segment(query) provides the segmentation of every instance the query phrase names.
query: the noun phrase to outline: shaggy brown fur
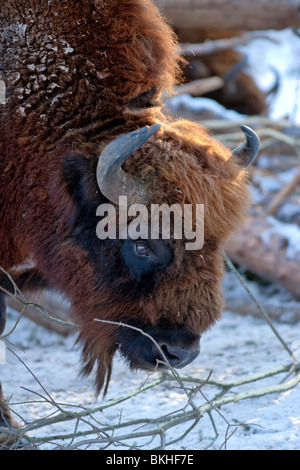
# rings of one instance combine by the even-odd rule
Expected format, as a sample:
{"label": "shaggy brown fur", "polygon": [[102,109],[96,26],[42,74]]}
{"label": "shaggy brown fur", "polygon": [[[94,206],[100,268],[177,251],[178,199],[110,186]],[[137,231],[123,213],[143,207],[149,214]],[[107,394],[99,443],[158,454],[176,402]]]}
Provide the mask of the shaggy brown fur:
{"label": "shaggy brown fur", "polygon": [[[176,79],[178,64],[174,35],[149,0],[100,1],[96,0],[2,0],[0,8],[0,77],[7,85],[7,104],[0,106],[0,176],[1,182],[0,205],[0,264],[9,271],[30,257],[36,268],[15,278],[24,287],[49,285],[61,291],[70,299],[75,320],[81,327],[79,340],[83,345],[83,361],[87,373],[97,364],[97,388],[101,388],[118,344],[117,327],[96,323],[94,318],[154,325],[166,318],[175,329],[184,326],[199,335],[219,318],[223,305],[221,289],[223,266],[220,250],[223,242],[242,220],[248,196],[245,181],[245,172],[230,158],[230,151],[214,140],[202,127],[187,121],[169,121],[161,114],[160,97],[165,88],[171,89]],[[156,122],[162,123],[161,130],[126,161],[125,170],[143,179],[152,195],[151,203],[205,204],[205,242],[202,251],[185,251],[184,240],[170,241],[175,259],[167,269],[156,273],[152,292],[144,295],[137,284],[130,280],[121,262],[119,241],[106,241],[101,243],[96,238],[95,208],[105,200],[96,184],[95,169],[100,154],[105,145],[117,136]],[[75,188],[71,176],[63,171],[66,158],[75,155],[79,163]],[[88,221],[90,212],[94,216]]]}

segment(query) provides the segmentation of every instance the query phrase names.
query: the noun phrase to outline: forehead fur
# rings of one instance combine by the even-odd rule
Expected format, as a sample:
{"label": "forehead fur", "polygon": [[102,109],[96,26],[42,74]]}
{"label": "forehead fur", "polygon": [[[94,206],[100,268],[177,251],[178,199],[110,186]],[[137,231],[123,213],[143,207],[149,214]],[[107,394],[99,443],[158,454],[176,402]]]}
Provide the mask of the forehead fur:
{"label": "forehead fur", "polygon": [[155,135],[138,151],[132,156],[126,164],[126,168],[142,179],[151,195],[151,203],[184,204],[204,204],[205,216],[205,236],[215,236],[218,240],[223,240],[229,236],[231,232],[237,229],[243,219],[249,195],[246,183],[246,172],[231,156],[231,152],[219,142],[211,137],[206,129],[195,123],[189,121],[181,120],[163,125],[160,131]]}

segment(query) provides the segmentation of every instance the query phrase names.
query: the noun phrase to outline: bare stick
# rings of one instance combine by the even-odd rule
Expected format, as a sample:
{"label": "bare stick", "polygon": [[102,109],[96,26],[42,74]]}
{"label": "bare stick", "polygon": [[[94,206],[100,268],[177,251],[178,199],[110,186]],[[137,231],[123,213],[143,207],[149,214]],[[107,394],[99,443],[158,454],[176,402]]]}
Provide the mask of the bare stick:
{"label": "bare stick", "polygon": [[247,292],[261,313],[264,318],[267,322],[275,335],[292,358],[292,352],[275,328],[269,316],[263,307],[257,299],[253,294],[247,285],[244,281],[242,277],[238,272],[229,258],[225,252],[223,254],[227,264],[230,269],[234,272],[236,276]]}
{"label": "bare stick", "polygon": [[274,214],[282,201],[293,192],[294,192],[298,185],[300,181],[300,164],[297,171],[297,172],[291,181],[286,185],[277,194],[269,205],[267,211],[268,214]]}
{"label": "bare stick", "polygon": [[180,50],[183,55],[187,57],[191,57],[199,55],[207,55],[226,50],[234,48],[238,45],[246,45],[251,41],[255,39],[266,39],[271,41],[275,43],[279,43],[279,41],[268,34],[264,33],[250,33],[250,32],[243,35],[230,38],[219,39],[213,40],[207,40],[202,43],[180,43]]}
{"label": "bare stick", "polygon": [[221,88],[224,86],[224,81],[221,77],[215,76],[213,77],[205,78],[192,81],[178,86],[174,88],[175,94],[189,94],[193,96],[199,96]]}
{"label": "bare stick", "polygon": [[[12,284],[14,290],[14,294],[0,285],[0,290],[9,296],[13,297],[16,301],[23,305],[26,308],[30,306],[39,312],[43,316],[48,320],[59,323],[61,325],[74,328],[79,327],[73,323],[68,321],[64,321],[53,316],[48,313],[43,307],[38,304],[33,302],[26,297],[24,293],[20,290],[10,274],[6,270],[0,266],[0,270],[6,275]],[[24,313],[24,308],[22,308],[22,313]]]}
{"label": "bare stick", "polygon": [[[170,368],[171,372],[185,392],[189,399],[189,394],[180,378],[180,377],[176,370],[172,367],[164,353],[159,345],[152,336],[148,334],[141,329],[124,323],[98,319],[94,319],[95,321],[105,323],[112,324],[121,327],[126,327],[134,330],[140,333],[152,341],[160,353],[164,360],[166,365]],[[198,407],[194,404],[193,400],[190,400],[190,404],[194,410]]]}

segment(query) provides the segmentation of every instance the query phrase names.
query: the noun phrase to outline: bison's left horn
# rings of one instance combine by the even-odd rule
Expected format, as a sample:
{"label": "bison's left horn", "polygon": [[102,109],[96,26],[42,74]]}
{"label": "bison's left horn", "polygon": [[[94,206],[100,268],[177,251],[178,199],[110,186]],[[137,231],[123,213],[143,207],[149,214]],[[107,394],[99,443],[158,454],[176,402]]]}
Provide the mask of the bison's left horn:
{"label": "bison's left horn", "polygon": [[244,167],[248,167],[255,159],[258,153],[260,145],[259,139],[255,132],[249,127],[243,125],[241,128],[246,137],[246,141],[238,147],[232,151],[232,155],[236,156],[238,159],[240,164]]}
{"label": "bison's left horn", "polygon": [[116,204],[119,204],[119,196],[129,196],[129,195],[140,202],[145,202],[145,195],[142,186],[129,174],[124,172],[121,166],[124,161],[153,135],[161,128],[159,123],[154,125],[145,127],[123,135],[115,139],[104,148],[99,158],[97,169],[97,181],[101,192],[106,198]]}

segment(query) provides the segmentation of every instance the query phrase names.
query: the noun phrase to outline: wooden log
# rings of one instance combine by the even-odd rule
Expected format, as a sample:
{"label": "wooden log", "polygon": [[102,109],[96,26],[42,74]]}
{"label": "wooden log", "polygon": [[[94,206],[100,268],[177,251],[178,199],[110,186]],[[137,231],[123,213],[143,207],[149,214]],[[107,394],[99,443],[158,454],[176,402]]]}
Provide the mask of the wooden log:
{"label": "wooden log", "polygon": [[300,181],[300,166],[299,164],[298,169],[298,170],[296,174],[292,180],[280,191],[279,192],[270,204],[268,208],[268,213],[270,214],[274,214],[278,208],[281,202],[286,198],[293,192],[295,191]]}
{"label": "wooden log", "polygon": [[[41,306],[45,309],[48,314],[58,319],[66,322],[70,321],[69,307],[65,301],[55,293],[48,291],[42,291],[38,293],[29,293],[28,296],[31,302]],[[31,320],[51,331],[53,331],[63,336],[67,336],[75,331],[76,329],[46,318],[32,306],[28,305],[24,311],[24,315]],[[13,297],[7,296],[6,299],[7,306],[20,313],[25,306]]]}
{"label": "wooden log", "polygon": [[292,27],[299,28],[300,20],[300,4],[299,0],[216,0],[213,1],[209,0],[154,0],[156,4],[172,25],[178,32],[197,30],[242,30],[246,31],[255,30],[266,30],[270,29],[281,30],[288,27]]}
{"label": "wooden log", "polygon": [[270,221],[263,216],[256,217],[249,216],[244,228],[232,236],[225,245],[225,250],[232,261],[236,263],[263,278],[281,285],[291,292],[296,299],[300,300],[300,255],[296,253],[294,256],[290,256],[291,241],[287,231],[285,235],[278,233]]}
{"label": "wooden log", "polygon": [[174,88],[175,94],[184,94],[186,93],[192,96],[200,96],[209,92],[214,91],[223,87],[224,86],[224,82],[222,78],[216,76],[214,77],[206,78],[202,79],[194,80],[190,82],[180,85]]}
{"label": "wooden log", "polygon": [[[293,324],[300,322],[300,301],[282,301],[281,302],[271,299],[265,300],[264,298],[263,303],[264,309],[272,320]],[[251,315],[257,318],[262,318],[261,312],[245,291],[245,295],[239,296],[228,293],[225,297],[225,310],[237,313],[244,316]],[[258,298],[260,300],[259,295]]]}

